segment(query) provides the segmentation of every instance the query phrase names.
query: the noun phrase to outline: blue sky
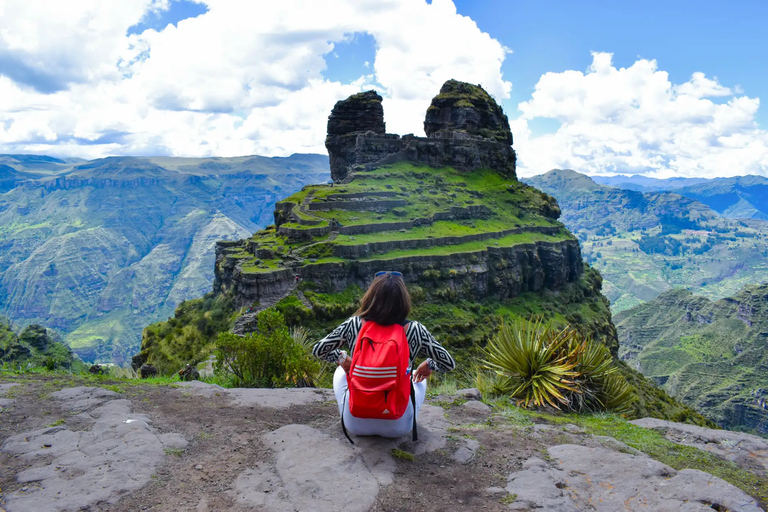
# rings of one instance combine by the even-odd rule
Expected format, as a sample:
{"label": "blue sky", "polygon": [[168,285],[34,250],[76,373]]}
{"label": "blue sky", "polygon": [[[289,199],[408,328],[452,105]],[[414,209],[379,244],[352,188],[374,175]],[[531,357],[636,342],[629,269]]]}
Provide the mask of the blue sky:
{"label": "blue sky", "polygon": [[[544,73],[587,69],[592,61],[591,51],[614,53],[614,65],[621,67],[631,66],[638,58],[655,59],[675,84],[687,81],[694,72],[703,72],[728,87],[739,87],[746,96],[766,98],[756,117],[761,127],[768,127],[768,50],[768,39],[765,24],[768,19],[768,0],[732,0],[726,4],[721,1],[646,0],[641,2],[545,0],[541,1],[477,0],[454,0],[458,13],[469,17],[484,31],[512,50],[501,67],[505,79],[513,83],[511,97],[502,101],[510,119],[519,116],[518,104],[529,99],[537,82]],[[370,71],[364,64],[374,62],[376,40],[368,34],[356,34],[348,42],[337,44],[334,52],[326,57],[328,68],[324,75],[333,80],[348,80]],[[536,124],[546,131],[557,125],[540,120]]]}
{"label": "blue sky", "polygon": [[385,118],[389,132],[421,134],[424,111],[442,83],[450,77],[482,85],[501,103],[510,118],[521,175],[536,174],[554,168],[570,168],[591,174],[639,173],[654,176],[716,176],[768,173],[768,41],[762,25],[768,18],[768,0],[626,2],[622,1],[381,0],[227,0],[122,0],[105,9],[105,0],[71,0],[50,5],[24,0],[5,0],[0,25],[0,153],[34,153],[91,158],[113,155],[225,156],[250,154],[287,155],[296,152],[323,153],[326,117],[335,102],[358,91],[376,88],[384,98]]}
{"label": "blue sky", "polygon": [[[506,105],[515,106],[529,97],[540,76],[549,71],[560,72],[568,69],[585,70],[591,62],[590,51],[613,52],[616,66],[630,66],[637,58],[656,59],[660,68],[668,72],[673,83],[685,82],[696,71],[702,72],[729,87],[740,85],[746,95],[768,99],[768,37],[765,24],[768,19],[768,3],[764,0],[731,0],[727,2],[710,0],[589,1],[546,0],[533,2],[497,0],[456,0],[457,12],[473,19],[481,30],[485,31],[513,50],[502,66],[503,74],[514,83],[512,96]],[[761,126],[768,127],[768,105],[763,104],[757,115]]]}

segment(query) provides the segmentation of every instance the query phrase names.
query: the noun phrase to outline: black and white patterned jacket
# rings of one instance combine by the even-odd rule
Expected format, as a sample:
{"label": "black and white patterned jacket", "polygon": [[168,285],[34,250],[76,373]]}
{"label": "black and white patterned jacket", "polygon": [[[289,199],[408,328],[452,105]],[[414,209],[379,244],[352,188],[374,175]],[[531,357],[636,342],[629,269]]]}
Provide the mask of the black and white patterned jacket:
{"label": "black and white patterned jacket", "polygon": [[[455,369],[455,362],[451,355],[440,344],[423,325],[415,321],[410,321],[405,327],[406,335],[410,350],[410,366],[413,367],[414,360],[418,356],[427,357],[431,359],[429,366],[432,371],[439,371],[446,372]],[[362,319],[353,315],[340,325],[323,339],[316,343],[313,349],[313,355],[328,362],[336,362],[340,356],[340,349],[345,343],[351,356],[359,332],[362,326]]]}

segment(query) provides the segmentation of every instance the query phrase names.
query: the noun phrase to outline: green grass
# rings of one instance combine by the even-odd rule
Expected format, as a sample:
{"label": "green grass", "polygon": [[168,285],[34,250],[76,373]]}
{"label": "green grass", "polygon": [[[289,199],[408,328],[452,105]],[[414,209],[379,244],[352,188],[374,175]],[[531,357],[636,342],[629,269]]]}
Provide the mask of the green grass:
{"label": "green grass", "polygon": [[393,448],[390,453],[396,459],[408,461],[412,462],[416,460],[416,456],[412,453],[397,448]]}
{"label": "green grass", "polygon": [[[572,238],[564,231],[559,235],[549,235],[538,233],[526,233],[509,235],[496,239],[481,240],[452,245],[427,247],[427,248],[396,250],[361,259],[358,261],[375,261],[388,260],[413,256],[442,256],[456,254],[462,254],[479,253],[493,246],[504,247],[511,247],[524,244],[531,244],[539,242],[558,242]],[[317,263],[325,263],[333,261],[345,261],[339,258],[324,258]]]}
{"label": "green grass", "polygon": [[[509,229],[514,225],[506,220],[494,219],[485,220],[481,219],[461,221],[438,221],[431,225],[411,228],[403,232],[397,230],[355,235],[339,235],[335,242],[340,245],[359,245],[367,243],[386,241],[407,240],[465,236],[476,234],[493,234]],[[557,226],[553,223],[542,220],[532,224],[537,226],[544,225]]]}

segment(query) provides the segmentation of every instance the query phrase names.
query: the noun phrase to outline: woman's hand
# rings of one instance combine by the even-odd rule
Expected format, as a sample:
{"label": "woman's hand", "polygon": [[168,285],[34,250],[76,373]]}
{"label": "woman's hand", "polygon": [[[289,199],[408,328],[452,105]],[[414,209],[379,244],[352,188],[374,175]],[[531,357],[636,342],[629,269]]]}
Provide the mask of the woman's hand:
{"label": "woman's hand", "polygon": [[351,368],[352,358],[348,356],[338,365],[340,366],[344,369],[345,373],[347,373],[348,374]]}
{"label": "woman's hand", "polygon": [[413,382],[418,383],[423,381],[431,376],[432,370],[429,368],[428,361],[425,361],[421,363],[413,374]]}

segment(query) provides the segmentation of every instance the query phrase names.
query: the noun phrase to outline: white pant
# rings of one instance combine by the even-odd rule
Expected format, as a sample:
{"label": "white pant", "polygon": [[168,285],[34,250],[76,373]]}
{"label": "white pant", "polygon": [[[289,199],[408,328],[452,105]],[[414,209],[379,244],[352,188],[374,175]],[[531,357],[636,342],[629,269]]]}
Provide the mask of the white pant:
{"label": "white pant", "polygon": [[[401,418],[394,420],[362,418],[353,417],[349,410],[348,387],[346,372],[339,365],[335,372],[333,380],[333,388],[340,412],[343,416],[344,425],[349,433],[362,436],[375,435],[390,438],[398,438],[407,434],[412,430],[413,418],[413,402],[409,400],[408,408]],[[414,385],[416,407],[417,413],[425,399],[427,384],[426,379]]]}

